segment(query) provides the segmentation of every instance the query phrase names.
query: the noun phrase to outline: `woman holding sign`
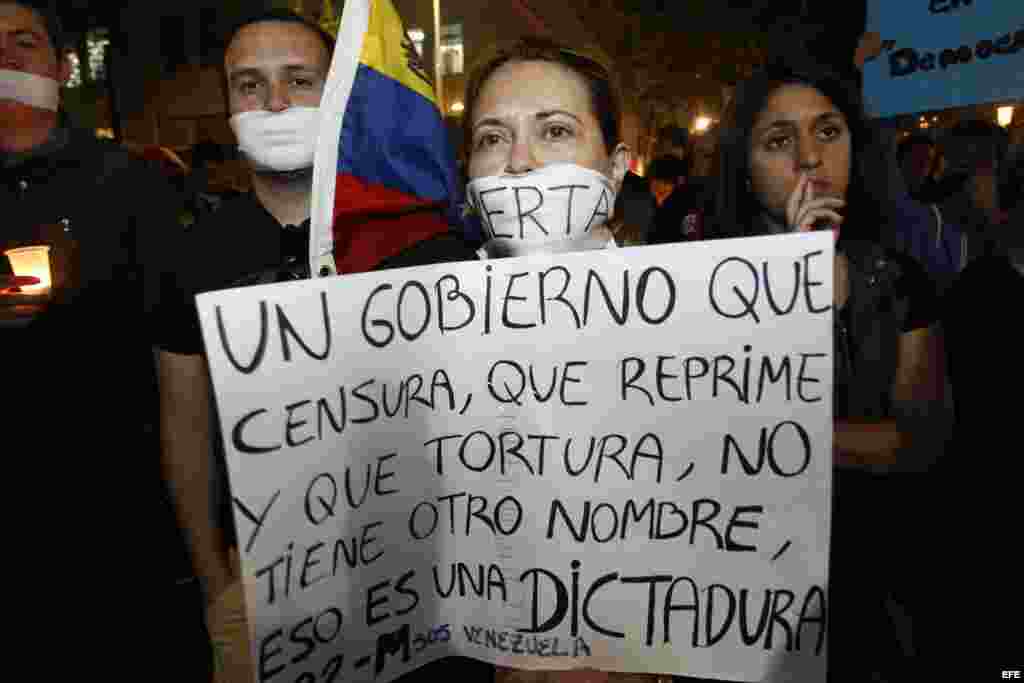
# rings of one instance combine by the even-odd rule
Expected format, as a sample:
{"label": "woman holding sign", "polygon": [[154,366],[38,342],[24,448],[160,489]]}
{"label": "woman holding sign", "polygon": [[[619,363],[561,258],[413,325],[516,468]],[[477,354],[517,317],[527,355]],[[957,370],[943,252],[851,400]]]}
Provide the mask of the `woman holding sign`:
{"label": "woman holding sign", "polygon": [[937,423],[944,385],[939,340],[932,326],[936,316],[933,288],[920,266],[910,258],[876,245],[885,212],[866,190],[864,164],[867,137],[856,87],[818,67],[775,63],[739,86],[723,121],[718,159],[719,177],[714,237],[736,237],[831,229],[838,240],[834,268],[835,341],[834,412],[835,511],[832,535],[830,680],[871,680],[872,673],[906,665],[908,632],[896,625],[892,585],[900,583],[893,567],[907,564],[895,559],[883,541],[897,520],[906,524],[906,518],[887,513],[881,502],[897,478],[880,474],[924,469],[943,445],[933,439],[943,431]]}
{"label": "woman holding sign", "polygon": [[[598,57],[542,39],[526,38],[482,61],[468,81],[465,118],[470,204],[482,223],[486,241],[479,253],[483,259],[543,252],[555,253],[604,248],[616,244],[607,226],[630,159],[630,152],[620,139],[620,98],[610,70]],[[497,680],[503,683],[638,681],[657,680],[654,676],[617,674],[586,670],[552,672],[497,669]]]}
{"label": "woman holding sign", "polygon": [[[526,38],[483,61],[468,81],[465,119],[470,203],[482,223],[486,241],[479,253],[483,259],[542,252],[559,253],[616,246],[608,226],[613,220],[613,208],[630,160],[630,151],[620,140],[621,103],[611,70],[599,57],[543,39]],[[496,681],[502,683],[650,683],[673,680],[672,676],[617,673],[588,670],[554,671],[522,671],[498,667]]]}

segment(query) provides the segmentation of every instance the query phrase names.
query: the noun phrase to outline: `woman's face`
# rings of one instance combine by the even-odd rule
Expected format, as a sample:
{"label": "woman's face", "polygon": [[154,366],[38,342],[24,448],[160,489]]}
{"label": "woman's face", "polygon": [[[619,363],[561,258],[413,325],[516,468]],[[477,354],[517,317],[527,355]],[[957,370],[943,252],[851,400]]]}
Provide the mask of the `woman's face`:
{"label": "woman's face", "polygon": [[468,170],[470,179],[488,176],[523,173],[556,163],[573,163],[602,173],[610,177],[617,192],[629,161],[628,149],[621,145],[610,154],[605,145],[600,125],[584,80],[565,66],[545,61],[517,61],[503,64],[485,81],[475,104],[472,126],[472,144]]}
{"label": "woman's face", "polygon": [[845,117],[826,96],[813,87],[799,84],[786,84],[775,90],[755,120],[750,139],[750,161],[749,178],[752,190],[764,210],[777,218],[784,219],[788,200],[803,175],[808,175],[813,196],[845,199],[849,183],[852,154],[851,136]]}

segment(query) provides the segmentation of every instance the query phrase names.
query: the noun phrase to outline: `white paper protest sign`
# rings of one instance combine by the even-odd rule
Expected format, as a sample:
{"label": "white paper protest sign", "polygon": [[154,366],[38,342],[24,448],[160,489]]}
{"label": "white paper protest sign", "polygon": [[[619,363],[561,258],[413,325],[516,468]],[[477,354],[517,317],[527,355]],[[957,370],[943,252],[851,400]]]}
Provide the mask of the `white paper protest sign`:
{"label": "white paper protest sign", "polygon": [[745,680],[784,680],[798,670],[823,679],[832,449],[832,235],[816,233],[449,264],[200,294],[198,303],[230,474],[257,678],[261,681],[387,681],[436,658],[456,653],[519,668],[563,669],[584,666],[607,670],[685,674]]}

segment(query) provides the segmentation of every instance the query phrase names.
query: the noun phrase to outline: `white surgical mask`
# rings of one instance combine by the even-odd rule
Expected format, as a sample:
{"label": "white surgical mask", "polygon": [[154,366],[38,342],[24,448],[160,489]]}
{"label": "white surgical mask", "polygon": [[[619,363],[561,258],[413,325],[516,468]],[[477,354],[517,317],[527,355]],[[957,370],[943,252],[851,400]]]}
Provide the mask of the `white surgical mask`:
{"label": "white surgical mask", "polygon": [[230,123],[238,141],[240,151],[259,169],[286,172],[312,167],[319,129],[320,108],[294,106],[279,112],[256,110],[239,113],[231,117]]}
{"label": "white surgical mask", "polygon": [[611,218],[616,194],[610,179],[602,173],[574,164],[552,164],[528,173],[477,178],[467,185],[468,200],[479,215],[488,240],[482,250],[489,257],[521,255],[543,251],[551,253],[602,248],[608,245],[607,233],[596,230]]}
{"label": "white surgical mask", "polygon": [[52,111],[57,111],[60,100],[59,96],[60,84],[54,79],[20,71],[8,70],[0,70],[0,100],[15,101],[31,107]]}

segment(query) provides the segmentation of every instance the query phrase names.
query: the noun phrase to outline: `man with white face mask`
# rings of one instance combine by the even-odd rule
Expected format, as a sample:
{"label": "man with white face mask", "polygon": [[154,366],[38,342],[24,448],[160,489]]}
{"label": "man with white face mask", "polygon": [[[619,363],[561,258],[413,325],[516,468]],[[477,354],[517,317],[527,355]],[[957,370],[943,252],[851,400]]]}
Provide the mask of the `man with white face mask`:
{"label": "man with white face mask", "polygon": [[[225,288],[309,277],[309,235],[313,161],[319,129],[319,107],[334,48],[333,39],[318,26],[287,10],[271,10],[239,23],[226,43],[224,72],[230,110],[230,124],[251,173],[252,193],[230,200],[191,229],[185,248],[187,255],[175,276],[181,295],[165,314],[157,347],[161,402],[161,432],[164,449],[164,472],[169,481],[179,519],[191,547],[193,564],[205,590],[211,633],[230,680],[252,680],[233,520],[222,449],[212,413],[212,394],[194,300],[195,294]],[[433,240],[392,239],[399,250],[375,267],[421,265],[425,263],[474,259],[473,250],[443,233]],[[336,252],[360,242],[336,227]],[[384,222],[379,229],[399,233],[403,224]]]}
{"label": "man with white face mask", "polygon": [[[146,651],[148,661],[163,661],[161,673],[174,680],[201,680],[210,673],[211,652],[203,628],[200,598],[159,470],[158,411],[149,323],[157,302],[163,255],[172,251],[164,240],[178,231],[176,198],[165,179],[113,142],[97,140],[92,131],[73,128],[61,111],[61,88],[70,73],[60,23],[50,3],[33,0],[0,1],[0,279],[14,271],[4,251],[21,246],[47,245],[52,279],[50,295],[21,294],[36,305],[12,306],[10,294],[0,295],[0,344],[10,396],[2,401],[5,428],[31,437],[32,450],[18,457],[22,481],[46,481],[47,497],[65,511],[76,510],[76,527],[58,547],[34,530],[21,546],[53,571],[53,576],[36,576],[62,612],[83,615],[100,614],[118,624],[137,620],[141,610],[161,617],[145,621],[146,643],[120,641],[126,653]],[[73,581],[62,568],[69,557],[104,558],[79,564]],[[46,512],[30,526],[33,530],[64,524],[56,516]]]}
{"label": "man with white face mask", "polygon": [[179,522],[189,546],[193,566],[206,598],[207,620],[218,657],[217,679],[251,679],[243,636],[244,612],[235,553],[236,542],[223,463],[218,450],[207,368],[194,307],[195,293],[261,281],[308,276],[308,240],[313,158],[317,137],[318,109],[334,46],[332,38],[315,25],[288,11],[274,10],[241,22],[232,32],[223,58],[231,127],[250,170],[251,192],[230,200],[196,224],[184,241],[185,254],[174,277],[180,294],[168,303],[161,318],[155,352],[158,364],[164,475],[168,482]]}

